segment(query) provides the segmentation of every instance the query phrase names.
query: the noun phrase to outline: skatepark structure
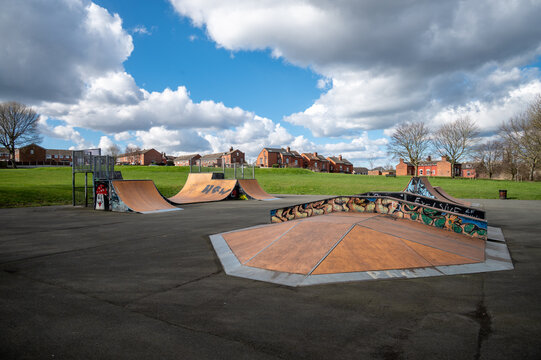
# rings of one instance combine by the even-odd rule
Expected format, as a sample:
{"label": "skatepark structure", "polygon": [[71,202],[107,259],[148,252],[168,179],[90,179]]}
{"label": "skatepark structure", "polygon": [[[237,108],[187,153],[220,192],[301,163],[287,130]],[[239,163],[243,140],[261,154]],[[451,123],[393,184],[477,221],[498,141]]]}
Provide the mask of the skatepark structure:
{"label": "skatepark structure", "polygon": [[464,200],[457,199],[453,197],[447,193],[440,187],[433,187],[430,183],[427,177],[412,177],[410,181],[404,190],[406,192],[436,199],[445,202],[456,203],[454,204],[462,205],[467,207],[471,207],[473,205],[471,203]]}
{"label": "skatepark structure", "polygon": [[182,189],[177,194],[167,200],[174,204],[184,204],[205,202],[218,201],[226,199],[235,199],[242,198],[243,195],[250,199],[261,200],[273,200],[277,199],[264,191],[260,186],[256,179],[243,179],[233,180],[223,179],[223,174],[219,173],[190,173],[186,182]]}
{"label": "skatepark structure", "polygon": [[110,200],[111,210],[119,212],[137,212],[145,214],[161,212],[183,210],[168,203],[157,189],[152,180],[113,180],[111,183]]}
{"label": "skatepark structure", "polygon": [[[488,226],[484,212],[476,209],[467,210],[464,206],[410,193],[392,196],[376,192],[361,195],[332,197],[327,199],[270,210],[271,224],[214,235],[210,237],[214,247],[227,274],[292,286],[300,286],[334,282],[369,280],[385,278],[410,278],[514,269],[500,229]],[[432,189],[423,181],[423,189]]]}

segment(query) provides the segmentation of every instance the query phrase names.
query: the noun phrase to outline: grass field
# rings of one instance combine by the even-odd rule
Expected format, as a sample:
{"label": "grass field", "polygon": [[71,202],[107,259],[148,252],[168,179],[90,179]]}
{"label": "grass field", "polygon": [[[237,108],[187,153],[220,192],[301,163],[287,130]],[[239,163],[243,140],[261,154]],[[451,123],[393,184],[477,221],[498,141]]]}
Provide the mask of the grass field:
{"label": "grass field", "polygon": [[[388,191],[401,191],[409,181],[409,177],[390,178],[379,176],[369,176],[338,174],[316,173],[302,169],[256,169],[255,175],[261,185],[267,192],[277,194],[302,194],[347,195],[377,190]],[[71,184],[72,180],[71,167],[60,168],[0,169],[0,207],[14,207],[71,204]],[[506,189],[510,199],[524,199],[541,200],[541,183],[503,181],[438,178],[430,178],[431,183],[435,186],[440,186],[451,195],[460,198],[497,198],[499,189]],[[171,196],[178,192],[186,181],[189,171],[187,167],[162,167],[120,166],[115,169],[121,171],[125,179],[152,179],[165,197]],[[78,186],[84,183],[84,177],[80,174],[76,177]]]}

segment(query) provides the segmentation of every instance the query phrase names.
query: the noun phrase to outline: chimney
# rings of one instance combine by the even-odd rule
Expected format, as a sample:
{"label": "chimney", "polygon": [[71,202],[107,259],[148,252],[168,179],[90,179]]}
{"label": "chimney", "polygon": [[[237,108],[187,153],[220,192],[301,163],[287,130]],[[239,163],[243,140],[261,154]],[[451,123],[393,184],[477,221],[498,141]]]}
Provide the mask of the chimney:
{"label": "chimney", "polygon": [[431,158],[431,156],[428,156],[427,159],[427,161],[432,161]]}
{"label": "chimney", "polygon": [[231,146],[229,150],[231,153],[233,151],[233,147]]}
{"label": "chimney", "polygon": [[315,152],[313,153],[316,158],[318,156],[317,152]]}
{"label": "chimney", "polygon": [[287,150],[287,152],[290,152],[290,147],[288,145]]}
{"label": "chimney", "polygon": [[400,158],[399,161],[400,164],[403,164],[404,163],[404,159]]}
{"label": "chimney", "polygon": [[342,160],[342,155],[339,155],[338,157],[341,162]]}

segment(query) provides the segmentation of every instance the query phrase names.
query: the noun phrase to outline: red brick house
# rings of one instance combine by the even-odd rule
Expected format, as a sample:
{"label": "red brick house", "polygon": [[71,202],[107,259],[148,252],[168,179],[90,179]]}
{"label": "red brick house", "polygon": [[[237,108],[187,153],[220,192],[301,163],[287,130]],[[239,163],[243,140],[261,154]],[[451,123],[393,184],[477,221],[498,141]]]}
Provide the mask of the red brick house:
{"label": "red brick house", "polygon": [[378,176],[382,175],[382,174],[381,170],[377,169],[373,170],[369,170],[368,172],[368,175],[373,176]]}
{"label": "red brick house", "polygon": [[342,155],[337,156],[339,157],[327,157],[327,159],[330,163],[330,167],[329,170],[330,172],[339,173],[346,173],[350,174],[353,173],[353,164],[346,159],[343,159]]}
{"label": "red brick house", "polygon": [[183,166],[198,165],[198,160],[202,157],[198,154],[190,154],[192,155],[187,155],[179,156],[174,159],[174,162],[175,166]]}
{"label": "red brick house", "polygon": [[31,163],[44,162],[46,158],[46,149],[36,144],[32,144],[16,149],[15,150],[15,162],[29,162]]}
{"label": "red brick house", "polygon": [[415,172],[415,168],[411,163],[407,162],[405,162],[402,158],[399,160],[399,164],[396,165],[396,175],[399,176],[414,176]]}
{"label": "red brick house", "polygon": [[70,150],[54,149],[46,149],[46,158],[47,162],[53,162],[55,163],[67,165],[72,163],[72,151]]}
{"label": "red brick house", "polygon": [[164,164],[165,160],[164,154],[161,153],[154,149],[145,149],[129,153],[119,154],[116,160],[117,164],[145,165],[156,164]]}
{"label": "red brick house", "polygon": [[329,172],[329,160],[325,159],[324,157],[320,155],[316,152],[312,153],[302,153],[301,155],[304,160],[304,167],[310,170],[318,172]]}
{"label": "red brick house", "polygon": [[224,153],[215,153],[213,154],[208,154],[201,156],[200,161],[201,161],[201,165],[207,167],[221,167],[222,165],[222,157]]}
{"label": "red brick house", "polygon": [[264,148],[259,154],[256,161],[256,165],[263,167],[273,167],[273,165],[278,164],[279,167],[296,167],[300,168],[303,167],[303,158],[298,152],[294,151],[293,152],[288,146],[287,149],[279,148]]}
{"label": "red brick house", "polygon": [[[451,164],[445,156],[438,161],[433,161],[429,155],[426,161],[420,161],[418,168],[418,176],[445,176],[450,177],[452,176],[451,169]],[[454,169],[455,176],[461,176],[461,164],[456,163]]]}
{"label": "red brick house", "polygon": [[477,178],[477,175],[476,170],[474,164],[470,163],[465,163],[463,164],[462,165],[462,177],[467,178]]}
{"label": "red brick house", "polygon": [[245,153],[239,150],[234,150],[232,146],[228,152],[223,153],[222,156],[222,161],[225,166],[230,167],[234,164],[240,165],[245,163]]}

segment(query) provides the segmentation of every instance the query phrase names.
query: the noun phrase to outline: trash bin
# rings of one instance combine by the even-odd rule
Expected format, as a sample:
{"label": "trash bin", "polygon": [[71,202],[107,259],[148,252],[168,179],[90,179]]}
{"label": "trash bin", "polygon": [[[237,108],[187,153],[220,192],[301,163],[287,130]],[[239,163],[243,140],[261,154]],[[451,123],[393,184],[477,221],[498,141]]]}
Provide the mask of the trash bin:
{"label": "trash bin", "polygon": [[502,201],[503,200],[507,199],[507,190],[499,190],[499,197]]}

